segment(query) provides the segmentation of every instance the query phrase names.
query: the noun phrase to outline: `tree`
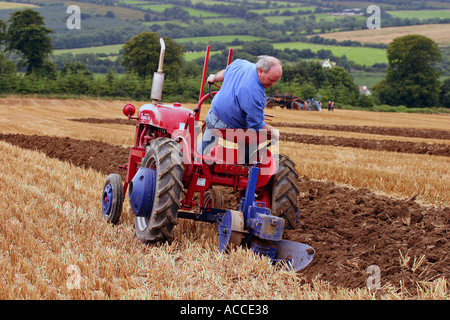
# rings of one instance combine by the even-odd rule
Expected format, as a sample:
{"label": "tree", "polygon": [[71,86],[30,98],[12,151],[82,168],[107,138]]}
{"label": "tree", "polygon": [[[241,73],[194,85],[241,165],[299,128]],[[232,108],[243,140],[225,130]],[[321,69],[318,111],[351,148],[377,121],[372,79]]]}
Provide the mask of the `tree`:
{"label": "tree", "polygon": [[264,55],[274,55],[274,49],[273,45],[267,42],[253,41],[249,42],[247,42],[243,44],[241,50],[255,56]]}
{"label": "tree", "polygon": [[2,20],[0,20],[0,46],[1,46],[3,42],[6,38],[7,36],[7,32],[6,34],[7,27],[6,23]]}
{"label": "tree", "polygon": [[[144,32],[128,40],[123,47],[123,57],[122,64],[128,72],[137,73],[141,78],[145,78],[157,70],[159,62],[160,49],[160,44],[158,34],[151,32]],[[181,46],[171,39],[164,36],[164,38],[166,49],[165,48],[164,71],[168,78],[176,78],[179,74],[183,62],[182,55]]]}
{"label": "tree", "polygon": [[441,86],[440,98],[440,102],[443,107],[450,108],[450,78],[446,78],[448,79],[444,80]]}
{"label": "tree", "polygon": [[53,32],[47,28],[46,29],[43,17],[37,12],[31,9],[28,9],[11,13],[9,21],[9,26],[7,32],[7,44],[6,51],[16,51],[21,52],[26,61],[27,67],[27,76],[35,71],[45,73],[54,71],[54,69],[47,60],[53,49],[51,38],[47,35]]}
{"label": "tree", "polygon": [[4,53],[0,53],[0,92],[4,92],[3,93],[12,91],[14,86],[17,79],[16,69],[16,65],[11,61],[5,57]]}
{"label": "tree", "polygon": [[421,35],[407,35],[407,36],[396,38],[387,46],[387,56],[389,63],[386,73],[386,78],[376,85],[374,89],[379,96],[380,102],[392,105],[405,105],[408,107],[430,107],[439,105],[439,77],[440,73],[433,67],[434,63],[442,60],[442,55],[437,45],[433,40]]}
{"label": "tree", "polygon": [[341,67],[334,67],[327,70],[327,99],[339,102],[346,104],[350,104],[354,105],[357,104],[359,96],[359,90],[357,86],[353,81],[349,72],[345,69]]}

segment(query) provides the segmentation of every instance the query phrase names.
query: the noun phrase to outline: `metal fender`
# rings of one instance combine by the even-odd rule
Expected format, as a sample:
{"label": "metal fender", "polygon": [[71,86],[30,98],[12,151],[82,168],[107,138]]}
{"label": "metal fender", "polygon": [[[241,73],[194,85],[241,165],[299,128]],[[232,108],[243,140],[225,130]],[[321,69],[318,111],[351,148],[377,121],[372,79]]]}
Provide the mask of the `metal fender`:
{"label": "metal fender", "polygon": [[193,114],[193,111],[184,108],[179,104],[175,104],[173,105],[161,105],[145,104],[139,108],[139,120],[141,123],[148,124],[160,128],[164,128],[169,134],[179,129],[184,129],[185,124],[188,116]]}

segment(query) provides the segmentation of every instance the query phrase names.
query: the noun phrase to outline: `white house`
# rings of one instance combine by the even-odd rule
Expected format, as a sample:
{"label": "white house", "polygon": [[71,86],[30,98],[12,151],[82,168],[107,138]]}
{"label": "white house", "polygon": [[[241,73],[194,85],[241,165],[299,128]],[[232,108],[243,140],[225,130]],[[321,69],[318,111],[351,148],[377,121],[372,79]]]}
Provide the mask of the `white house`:
{"label": "white house", "polygon": [[359,90],[360,94],[363,94],[367,96],[371,95],[371,93],[367,87],[368,86],[359,86]]}
{"label": "white house", "polygon": [[322,65],[323,68],[330,68],[332,67],[330,63],[329,59],[325,59]]}

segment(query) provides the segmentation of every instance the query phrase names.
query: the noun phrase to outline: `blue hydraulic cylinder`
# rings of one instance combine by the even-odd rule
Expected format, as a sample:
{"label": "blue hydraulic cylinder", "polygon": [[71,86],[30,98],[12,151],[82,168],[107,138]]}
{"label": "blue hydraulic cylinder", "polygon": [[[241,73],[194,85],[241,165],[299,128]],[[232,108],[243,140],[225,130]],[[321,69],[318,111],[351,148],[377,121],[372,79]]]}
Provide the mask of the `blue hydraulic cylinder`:
{"label": "blue hydraulic cylinder", "polygon": [[240,211],[243,212],[245,225],[251,234],[261,239],[276,241],[281,240],[284,227],[284,219],[271,215],[271,210],[265,207],[263,203],[255,203],[255,194],[259,171],[256,162],[250,169],[248,182],[244,198],[240,204]]}
{"label": "blue hydraulic cylinder", "polygon": [[258,179],[260,169],[258,168],[256,163],[250,168],[249,172],[249,176],[246,189],[244,199],[243,197],[243,202],[240,203],[239,210],[243,213],[244,217],[244,221],[248,221],[248,211],[249,207],[254,205],[256,187]]}

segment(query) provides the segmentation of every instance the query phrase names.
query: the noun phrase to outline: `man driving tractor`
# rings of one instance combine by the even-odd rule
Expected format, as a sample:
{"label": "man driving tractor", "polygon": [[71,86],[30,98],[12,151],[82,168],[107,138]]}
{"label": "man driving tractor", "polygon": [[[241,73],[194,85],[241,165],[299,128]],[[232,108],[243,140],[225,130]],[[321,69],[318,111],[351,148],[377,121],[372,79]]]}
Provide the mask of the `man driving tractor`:
{"label": "man driving tractor", "polygon": [[270,132],[273,140],[279,140],[279,131],[264,122],[264,110],[266,103],[266,98],[265,89],[274,85],[282,77],[282,66],[280,61],[274,57],[268,56],[260,56],[256,64],[242,59],[238,59],[231,63],[227,68],[222,70],[215,74],[211,74],[207,79],[207,83],[223,82],[221,88],[212,101],[211,107],[205,119],[206,127],[202,140],[201,151],[202,154],[217,141],[217,137],[212,133],[212,129],[225,129],[229,128],[238,129],[252,129],[256,131],[264,129]]}

